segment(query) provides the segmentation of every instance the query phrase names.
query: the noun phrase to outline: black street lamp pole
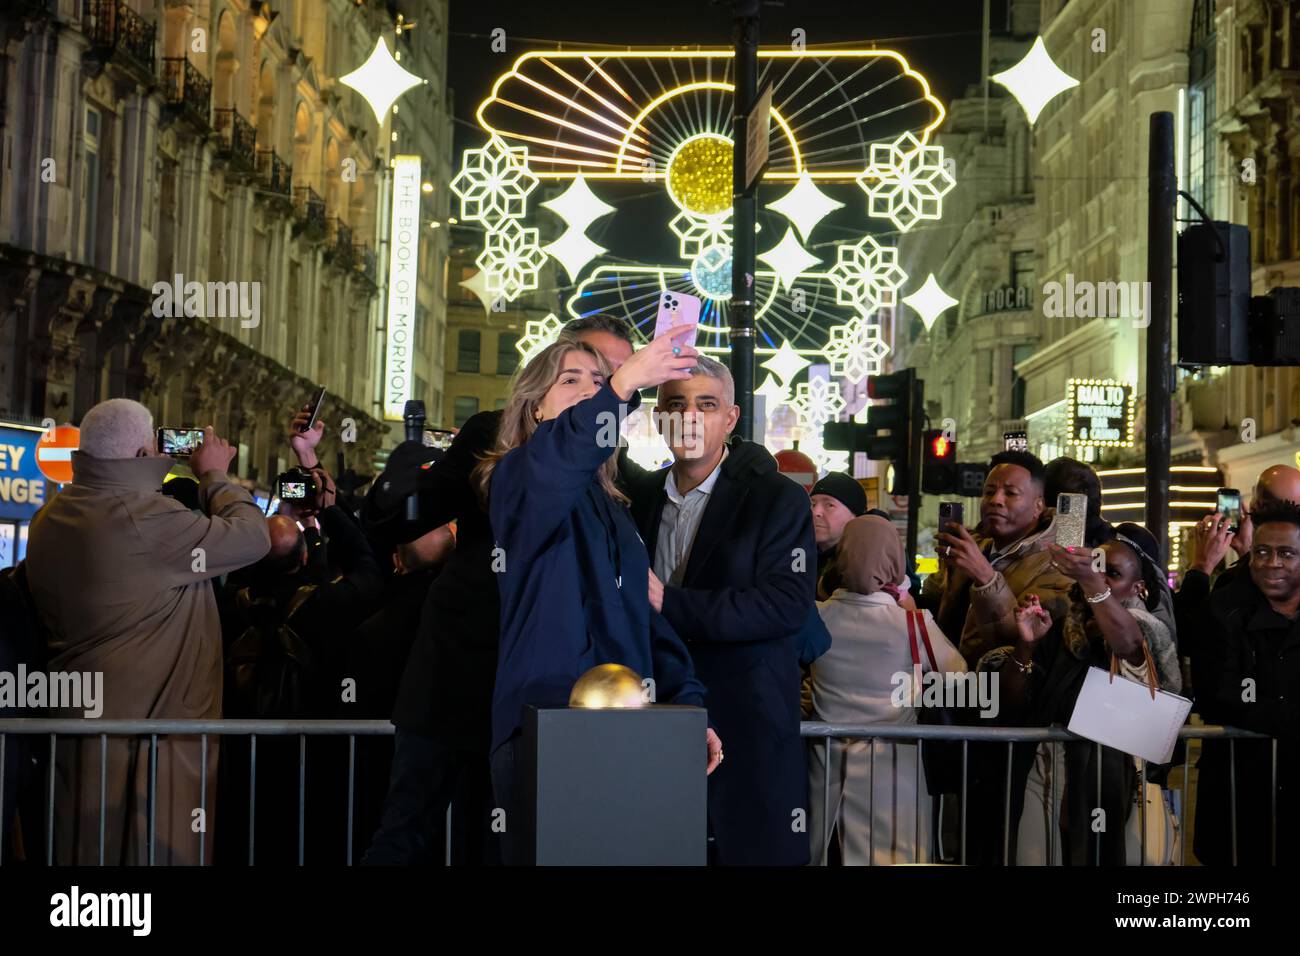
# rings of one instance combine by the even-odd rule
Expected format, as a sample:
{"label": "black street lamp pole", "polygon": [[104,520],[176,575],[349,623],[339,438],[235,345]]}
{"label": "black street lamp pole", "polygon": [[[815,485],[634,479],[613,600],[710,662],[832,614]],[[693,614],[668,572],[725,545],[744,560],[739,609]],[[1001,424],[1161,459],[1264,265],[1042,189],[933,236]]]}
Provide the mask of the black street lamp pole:
{"label": "black street lamp pole", "polygon": [[754,277],[756,266],[755,230],[757,206],[757,179],[750,190],[746,188],[746,120],[757,97],[759,16],[760,0],[733,0],[735,60],[733,183],[733,226],[732,297],[729,304],[731,351],[731,370],[735,385],[735,397],[740,410],[737,432],[748,441],[754,437],[754,343],[755,328]]}
{"label": "black street lamp pole", "polygon": [[1168,526],[1169,522],[1171,438],[1171,399],[1175,385],[1172,357],[1172,328],[1174,228],[1176,189],[1174,119],[1172,113],[1165,111],[1150,115],[1148,174],[1149,181],[1147,238],[1149,295],[1147,303],[1149,324],[1146,330],[1146,528],[1155,537],[1162,565],[1167,563],[1169,552]]}

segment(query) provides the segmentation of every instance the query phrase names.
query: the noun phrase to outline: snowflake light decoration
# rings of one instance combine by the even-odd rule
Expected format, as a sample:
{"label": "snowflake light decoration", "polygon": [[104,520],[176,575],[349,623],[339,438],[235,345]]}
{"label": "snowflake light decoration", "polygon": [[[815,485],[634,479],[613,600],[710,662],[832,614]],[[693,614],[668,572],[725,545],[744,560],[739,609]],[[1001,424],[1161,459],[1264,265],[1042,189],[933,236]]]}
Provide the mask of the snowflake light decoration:
{"label": "snowflake light decoration", "polygon": [[829,362],[832,375],[842,377],[855,384],[870,376],[880,374],[882,360],[888,353],[888,349],[881,337],[881,328],[879,324],[869,322],[865,316],[857,316],[846,324],[832,327],[824,353]]}
{"label": "snowflake light decoration", "polygon": [[521,355],[521,365],[526,365],[544,349],[556,341],[564,325],[554,313],[548,313],[542,320],[526,320],[525,333],[515,344]]}
{"label": "snowflake light decoration", "polygon": [[465,150],[461,169],[449,185],[461,202],[461,220],[482,222],[490,234],[500,229],[505,221],[521,218],[525,215],[528,196],[538,184],[538,179],[528,170],[527,147],[508,147],[500,137],[493,136],[483,148]]}
{"label": "snowflake light decoration", "polygon": [[502,297],[507,301],[515,301],[524,291],[537,288],[537,273],[546,260],[546,254],[538,243],[539,230],[522,228],[516,220],[508,219],[499,229],[488,233],[484,250],[476,260],[476,264],[487,274],[487,289],[492,298]]}
{"label": "snowflake light decoration", "polygon": [[838,263],[827,275],[837,291],[837,303],[856,306],[860,314],[872,313],[883,306],[894,306],[896,291],[908,276],[897,263],[897,248],[880,246],[873,237],[868,235],[855,244],[838,246]]}
{"label": "snowflake light decoration", "polygon": [[943,147],[923,145],[909,130],[891,143],[873,143],[871,149],[871,165],[855,180],[868,196],[868,213],[871,217],[889,219],[900,230],[906,232],[919,220],[938,220],[941,215],[942,198],[955,186],[955,181],[944,166]]}
{"label": "snowflake light decoration", "polygon": [[680,255],[684,258],[693,259],[707,248],[718,245],[731,247],[731,226],[730,217],[707,217],[699,216],[683,210],[670,221],[669,226],[672,232],[678,237]]}
{"label": "snowflake light decoration", "polygon": [[800,449],[810,457],[817,469],[819,474],[832,471],[846,473],[850,472],[849,452],[845,451],[830,451],[821,446],[820,443],[814,444],[805,438],[800,444]]}
{"label": "snowflake light decoration", "polygon": [[795,412],[800,424],[811,429],[818,429],[827,422],[832,420],[843,411],[846,405],[838,382],[820,378],[814,378],[809,381],[800,383],[796,387],[796,396],[790,404]]}

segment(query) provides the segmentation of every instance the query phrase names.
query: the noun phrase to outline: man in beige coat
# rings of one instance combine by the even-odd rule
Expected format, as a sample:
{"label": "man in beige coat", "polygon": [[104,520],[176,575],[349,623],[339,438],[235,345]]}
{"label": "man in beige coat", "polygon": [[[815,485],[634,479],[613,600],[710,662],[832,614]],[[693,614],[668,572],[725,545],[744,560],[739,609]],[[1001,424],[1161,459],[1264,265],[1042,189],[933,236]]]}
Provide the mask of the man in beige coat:
{"label": "man in beige coat", "polygon": [[[103,672],[103,719],[184,719],[221,717],[222,648],[217,606],[209,579],[260,560],[270,547],[264,518],[246,491],[230,481],[226,473],[235,450],[210,427],[189,461],[198,480],[202,515],[159,492],[173,460],[157,453],[151,415],[144,405],[114,398],[90,409],[81,425],[80,450],[73,453],[73,480],[38,514],[31,525],[27,558],[29,582],[41,621],[50,638],[50,671]],[[160,737],[157,742],[154,864],[197,864],[201,842],[210,861],[217,760],[217,740],[207,740],[206,799],[201,791],[201,743],[196,737]],[[60,865],[99,862],[101,758],[99,737],[63,738],[56,749],[55,858]],[[150,739],[109,738],[104,796],[104,863],[149,864]],[[53,710],[55,717],[82,717],[81,710]]]}
{"label": "man in beige coat", "polygon": [[935,611],[942,632],[949,635],[960,635],[959,649],[972,669],[986,652],[1000,646],[1015,644],[1017,635],[1015,608],[1028,594],[1036,594],[1056,620],[1064,620],[1072,581],[1053,569],[1047,546],[1053,539],[1043,497],[1044,466],[1037,457],[1025,452],[1006,451],[993,456],[981,499],[980,522],[975,535],[963,528],[941,529],[936,536],[940,569],[925,580],[922,603]]}

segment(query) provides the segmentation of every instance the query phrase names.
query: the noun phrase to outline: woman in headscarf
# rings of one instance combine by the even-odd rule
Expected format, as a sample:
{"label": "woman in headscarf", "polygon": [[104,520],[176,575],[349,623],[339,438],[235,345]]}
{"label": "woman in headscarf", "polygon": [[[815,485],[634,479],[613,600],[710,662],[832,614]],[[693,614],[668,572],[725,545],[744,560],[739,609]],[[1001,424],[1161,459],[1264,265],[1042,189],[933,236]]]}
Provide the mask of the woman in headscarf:
{"label": "woman in headscarf", "polygon": [[[1016,645],[991,651],[979,664],[979,669],[999,671],[1004,715],[1022,726],[1067,725],[1089,666],[1108,669],[1114,654],[1122,676],[1178,694],[1182,687],[1175,635],[1155,612],[1166,584],[1153,536],[1139,525],[1127,523],[1115,527],[1115,537],[1101,546],[1105,569],[1096,570],[1091,550],[1050,547],[1054,567],[1075,581],[1070,593],[1070,607],[1065,619],[1056,622],[1031,594],[1016,612],[1020,635]],[[1133,809],[1137,783],[1135,759],[1117,750],[1082,741],[1056,747],[1047,782],[1035,786],[1023,751],[1013,767],[1013,793],[1024,797],[1023,812],[1012,806],[1014,858],[1020,864],[1123,865],[1127,864],[1126,823]],[[1097,808],[1105,810],[1107,820],[1120,822],[1096,833],[1090,825]],[[1054,823],[1060,827],[1059,840],[1050,831]],[[1055,810],[1050,804],[1053,789],[1056,797]],[[1060,854],[1049,852],[1054,842]]]}
{"label": "woman in headscarf", "polygon": [[[899,536],[892,523],[873,514],[851,520],[845,527],[836,560],[841,585],[817,608],[832,637],[831,648],[812,665],[812,700],[815,719],[833,723],[918,723],[916,675],[909,631],[909,613],[914,614],[913,626],[923,626],[936,659],[932,661],[919,632],[916,641],[921,671],[966,672],[963,656],[941,632],[928,611],[910,612],[897,603],[898,586],[905,578],[905,560]],[[914,741],[831,741],[830,815],[845,865],[929,862],[931,801],[922,777]],[[810,761],[813,857],[815,862],[825,862],[832,828],[822,829],[825,747],[813,746]]]}

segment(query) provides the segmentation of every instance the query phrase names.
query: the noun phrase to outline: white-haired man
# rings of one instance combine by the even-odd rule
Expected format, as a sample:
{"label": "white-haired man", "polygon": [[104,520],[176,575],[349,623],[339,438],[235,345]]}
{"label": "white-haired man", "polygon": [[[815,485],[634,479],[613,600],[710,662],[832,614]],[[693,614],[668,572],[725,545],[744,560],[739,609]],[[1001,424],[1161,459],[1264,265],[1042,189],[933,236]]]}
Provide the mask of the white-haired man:
{"label": "white-haired man", "polygon": [[[265,520],[249,494],[226,476],[235,450],[209,426],[189,463],[199,482],[200,514],[159,491],[174,461],[157,453],[151,414],[142,404],[114,398],[90,408],[81,424],[80,449],[72,454],[73,479],[32,521],[27,554],[28,578],[39,617],[49,637],[51,672],[102,673],[102,715],[105,719],[221,717],[222,647],[217,607],[209,579],[258,561],[270,547]],[[148,741],[108,738],[103,859],[106,864],[197,864],[200,842],[206,840],[205,860],[210,858],[216,771],[216,740],[209,739],[206,800],[202,802],[200,740],[170,737],[157,741],[154,860],[149,860],[150,758]],[[55,855],[59,864],[91,864],[99,861],[100,805],[100,741],[94,738],[61,740],[56,756]],[[84,712],[60,704],[55,716],[80,717]],[[193,826],[200,806],[207,808],[203,828]]]}

